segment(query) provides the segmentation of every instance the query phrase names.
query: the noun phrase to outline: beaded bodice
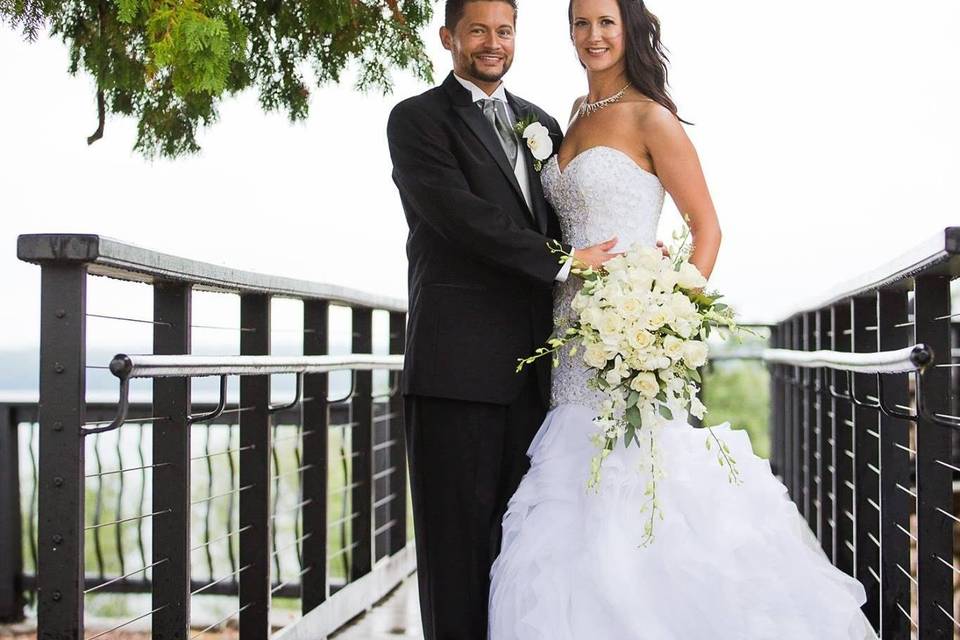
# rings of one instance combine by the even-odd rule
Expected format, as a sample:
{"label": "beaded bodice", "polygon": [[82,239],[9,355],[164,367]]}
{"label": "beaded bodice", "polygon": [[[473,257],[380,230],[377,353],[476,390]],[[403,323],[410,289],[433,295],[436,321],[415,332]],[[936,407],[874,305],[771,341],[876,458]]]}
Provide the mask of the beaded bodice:
{"label": "beaded bodice", "polygon": [[[656,234],[665,194],[663,186],[657,177],[641,168],[630,156],[612,147],[597,146],[580,153],[561,172],[556,154],[547,162],[541,173],[545,196],[557,213],[565,242],[577,248],[584,248],[617,237],[619,242],[614,251],[622,251],[637,243],[653,246],[656,241]],[[559,365],[553,372],[551,407],[566,403],[575,403],[593,407],[599,407],[601,396],[587,387],[589,373],[579,354],[570,357],[567,349],[562,351]],[[554,325],[569,324],[572,300],[582,283],[578,278],[571,276],[566,282],[556,287],[554,297]]]}

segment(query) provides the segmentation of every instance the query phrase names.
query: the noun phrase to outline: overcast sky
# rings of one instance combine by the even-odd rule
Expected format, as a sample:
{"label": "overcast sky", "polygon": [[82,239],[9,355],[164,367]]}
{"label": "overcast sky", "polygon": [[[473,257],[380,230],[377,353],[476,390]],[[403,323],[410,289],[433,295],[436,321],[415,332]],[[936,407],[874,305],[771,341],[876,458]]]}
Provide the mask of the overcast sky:
{"label": "overcast sky", "polygon": [[[957,220],[956,187],[960,173],[960,89],[955,78],[960,54],[960,3],[946,0],[812,0],[801,4],[758,0],[652,0],[647,5],[662,18],[664,40],[672,53],[672,92],[700,154],[726,235],[713,282],[750,319],[775,319],[793,303],[882,264]],[[406,295],[405,223],[391,178],[384,129],[392,104],[428,88],[399,73],[394,96],[360,95],[349,86],[314,91],[310,120],[292,126],[282,114],[263,115],[252,93],[224,102],[219,123],[201,134],[202,154],[184,160],[148,162],[133,153],[134,121],[109,118],[104,139],[89,148],[84,141],[97,125],[91,78],[68,76],[65,46],[48,38],[30,45],[5,25],[0,28],[0,212],[0,273],[3,283],[0,346],[26,345],[38,341],[39,268],[15,260],[16,235],[40,232],[97,233],[166,252],[245,269],[346,285],[384,294]],[[573,99],[585,91],[585,81],[568,40],[564,1],[528,0],[521,5],[516,63],[506,80],[509,90],[537,103],[564,122]],[[451,64],[432,27],[426,35],[440,82]],[[660,226],[665,239],[680,218],[669,205]],[[121,297],[106,292],[98,308],[124,307]]]}

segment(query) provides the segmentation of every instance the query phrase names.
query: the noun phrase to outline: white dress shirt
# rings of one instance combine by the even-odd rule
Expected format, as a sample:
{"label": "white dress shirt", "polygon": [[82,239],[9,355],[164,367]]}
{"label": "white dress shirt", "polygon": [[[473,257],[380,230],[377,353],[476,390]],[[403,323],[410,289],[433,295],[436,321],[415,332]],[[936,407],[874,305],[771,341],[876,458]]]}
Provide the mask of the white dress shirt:
{"label": "white dress shirt", "polygon": [[[466,89],[470,92],[473,102],[477,103],[482,100],[491,99],[503,101],[510,121],[516,122],[517,118],[510,105],[506,95],[504,84],[501,82],[493,94],[489,95],[475,84],[454,74],[454,78]],[[528,209],[528,213],[533,217],[531,190],[527,168],[527,158],[522,148],[524,141],[517,141],[520,147],[515,168],[515,174]],[[566,261],[555,278],[560,282],[565,282],[572,267],[572,261]]]}

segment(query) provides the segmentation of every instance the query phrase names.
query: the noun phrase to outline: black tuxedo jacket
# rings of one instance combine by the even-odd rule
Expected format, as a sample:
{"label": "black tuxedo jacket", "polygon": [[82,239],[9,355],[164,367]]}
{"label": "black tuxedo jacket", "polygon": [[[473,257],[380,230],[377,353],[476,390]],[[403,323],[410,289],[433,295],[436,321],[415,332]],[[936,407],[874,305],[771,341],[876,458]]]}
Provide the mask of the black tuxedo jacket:
{"label": "black tuxedo jacket", "polygon": [[[544,198],[539,175],[533,169],[534,160],[523,143],[520,153],[526,153],[533,210],[528,210],[518,182],[494,130],[466,90],[451,74],[442,85],[398,104],[390,115],[387,133],[394,168],[393,172],[409,227],[407,250],[409,265],[409,309],[406,357],[402,391],[407,394],[509,405],[520,393],[524,377],[515,372],[518,358],[528,355],[549,337],[552,329],[552,288],[561,264],[547,246],[551,239],[561,239],[556,215]],[[509,104],[518,120],[532,116],[550,130],[556,152],[563,138],[558,122],[536,106],[508,93]],[[542,394],[549,399],[550,363],[546,360],[537,369]]]}

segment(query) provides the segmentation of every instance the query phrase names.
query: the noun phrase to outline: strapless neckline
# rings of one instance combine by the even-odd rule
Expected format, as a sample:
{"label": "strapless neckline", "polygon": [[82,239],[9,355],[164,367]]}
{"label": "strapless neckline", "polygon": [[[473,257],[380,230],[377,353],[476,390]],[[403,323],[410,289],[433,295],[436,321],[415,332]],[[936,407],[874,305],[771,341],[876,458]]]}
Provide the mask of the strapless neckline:
{"label": "strapless neckline", "polygon": [[627,161],[631,166],[641,174],[653,179],[660,183],[659,177],[639,165],[630,155],[615,147],[604,145],[597,145],[580,152],[570,160],[565,168],[561,169],[559,159],[559,153],[554,155],[551,159],[556,170],[558,176],[563,177],[568,174],[576,163],[585,157],[600,150],[604,150],[613,152],[615,156],[621,157]]}

